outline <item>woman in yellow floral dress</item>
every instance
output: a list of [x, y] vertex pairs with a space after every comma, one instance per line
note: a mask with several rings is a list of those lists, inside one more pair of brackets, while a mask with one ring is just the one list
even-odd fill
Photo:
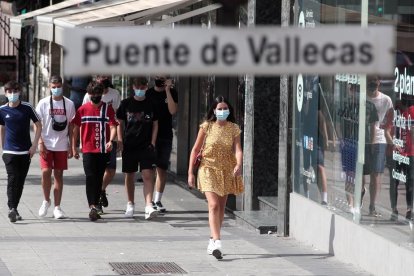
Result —
[[205, 193], [208, 202], [210, 233], [210, 240], [206, 251], [218, 259], [222, 259], [222, 246], [220, 238], [220, 232], [224, 217], [224, 213], [228, 194], [241, 194], [244, 190], [241, 176], [242, 164], [242, 152], [240, 135], [241, 131], [239, 127], [235, 122], [234, 112], [232, 107], [223, 96], [218, 96], [215, 100], [208, 113], [206, 121], [201, 124], [196, 141], [190, 155], [188, 174], [188, 184], [190, 188], [195, 187], [195, 183], [194, 168], [193, 164], [198, 152], [202, 149], [202, 158], [201, 163], [198, 169], [197, 186], [201, 192]]

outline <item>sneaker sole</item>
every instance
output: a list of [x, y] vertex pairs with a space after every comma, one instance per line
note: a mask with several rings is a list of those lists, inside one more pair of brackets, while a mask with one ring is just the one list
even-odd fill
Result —
[[157, 217], [158, 213], [159, 212], [155, 211], [149, 214], [150, 215], [145, 214], [145, 219], [147, 220], [151, 220], [153, 218]]
[[219, 249], [215, 249], [214, 251], [213, 249], [212, 255], [217, 259], [221, 259], [223, 258], [222, 255], [221, 251]]

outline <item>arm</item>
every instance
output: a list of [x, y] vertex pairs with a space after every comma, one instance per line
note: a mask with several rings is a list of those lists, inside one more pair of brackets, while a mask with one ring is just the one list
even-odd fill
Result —
[[111, 125], [110, 128], [110, 139], [106, 144], [106, 150], [108, 151], [112, 150], [113, 144], [112, 146], [112, 141], [115, 140], [115, 139], [117, 135], [117, 125]]
[[194, 145], [191, 151], [190, 156], [188, 172], [188, 184], [190, 188], [194, 187], [195, 186], [194, 167], [193, 165], [197, 155], [201, 148], [203, 144], [205, 136], [206, 135], [203, 129], [200, 128]]
[[[46, 156], [48, 152], [48, 151], [41, 136], [40, 137], [38, 142], [39, 154], [44, 158], [46, 158]], [[36, 134], [37, 129], [37, 125], [35, 124], [33, 124], [33, 129]]]
[[30, 157], [32, 158], [36, 151], [37, 146], [39, 142], [40, 136], [41, 138], [42, 125], [40, 121], [37, 121], [33, 124], [35, 124], [35, 135], [31, 148], [29, 150]]
[[167, 79], [165, 83], [165, 89], [167, 97], [167, 99], [168, 109], [171, 115], [172, 115], [176, 114], [178, 105], [174, 100], [171, 94], [172, 82], [172, 80], [171, 79]]
[[5, 138], [5, 129], [4, 125], [0, 125], [0, 135], [1, 143], [1, 147], [4, 148]]
[[153, 121], [152, 135], [151, 139], [151, 143], [155, 148], [158, 132], [158, 121]]
[[326, 121], [324, 116], [322, 112], [322, 111], [319, 110], [318, 113], [318, 122], [319, 126], [321, 129], [322, 135], [325, 143], [324, 144], [325, 149], [329, 148], [328, 147], [328, 134], [327, 130]]
[[72, 143], [72, 154], [75, 159], [79, 159], [79, 151], [77, 147], [77, 144], [79, 140], [79, 136], [80, 130], [79, 126], [75, 125], [73, 125]]
[[387, 144], [393, 144], [391, 132], [392, 125], [393, 115], [393, 108], [389, 109], [386, 115], [387, 121], [384, 131], [384, 133], [386, 140]]
[[68, 139], [69, 143], [68, 150], [68, 159], [71, 159], [73, 157], [72, 144], [73, 129], [74, 127], [73, 123], [69, 123], [68, 126]]
[[233, 144], [235, 149], [235, 153], [236, 159], [237, 162], [233, 172], [233, 175], [236, 176], [241, 175], [242, 169], [243, 158], [243, 154], [241, 146], [241, 138], [239, 134], [238, 136], [234, 138]]
[[124, 121], [120, 119], [116, 119], [118, 120], [117, 131], [118, 147], [118, 151], [121, 151], [122, 153], [123, 147], [123, 137], [124, 125]]

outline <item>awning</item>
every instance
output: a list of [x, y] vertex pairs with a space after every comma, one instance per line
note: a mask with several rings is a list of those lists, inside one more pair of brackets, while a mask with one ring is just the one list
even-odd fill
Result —
[[80, 4], [90, 0], [68, 0], [62, 2], [58, 4], [53, 5], [40, 9], [24, 14], [15, 17], [11, 17], [10, 20], [10, 36], [20, 39], [21, 37], [21, 28], [28, 25], [32, 24], [33, 20], [28, 20], [38, 15], [49, 13], [54, 11], [59, 10]]
[[58, 10], [52, 13], [37, 16], [34, 18], [36, 27], [35, 30], [35, 38], [51, 41], [53, 41], [54, 35], [54, 28], [53, 21], [57, 18], [70, 16], [72, 15], [86, 12], [103, 8], [108, 8], [116, 5], [123, 4], [136, 1], [137, 0], [105, 0], [93, 4], [77, 6], [72, 8], [62, 10]]
[[69, 14], [60, 14], [60, 16], [55, 14], [47, 15], [37, 18], [40, 28], [37, 33], [38, 37], [44, 39], [54, 42], [61, 45], [63, 40], [63, 30], [67, 28], [84, 27], [90, 27], [102, 24], [108, 24], [111, 26], [127, 25], [131, 26], [137, 24], [131, 20], [125, 20], [126, 17], [132, 14], [136, 16], [142, 11], [141, 17], [146, 16], [153, 16], [158, 13], [164, 13], [170, 9], [176, 9], [183, 5], [189, 5], [202, 0], [136, 0], [134, 1], [123, 2], [111, 5], [102, 5], [103, 1], [95, 3], [86, 10], [80, 12], [68, 11]]

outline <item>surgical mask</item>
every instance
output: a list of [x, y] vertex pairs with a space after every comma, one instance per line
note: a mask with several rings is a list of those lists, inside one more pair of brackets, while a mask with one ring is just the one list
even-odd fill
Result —
[[51, 92], [53, 96], [61, 96], [63, 92], [63, 91], [62, 87], [58, 87], [54, 88], [51, 88]]
[[146, 90], [136, 89], [134, 89], [135, 96], [140, 97], [144, 97], [146, 92]]
[[216, 114], [217, 120], [222, 121], [223, 121], [227, 120], [228, 116], [229, 116], [230, 112], [227, 108], [226, 110], [216, 110]]
[[100, 96], [90, 96], [91, 101], [95, 104], [97, 104], [101, 102], [102, 96], [103, 95], [98, 95]]
[[9, 102], [12, 103], [14, 103], [18, 101], [19, 100], [20, 92], [16, 92], [14, 93], [9, 93], [7, 97]]
[[155, 81], [155, 85], [158, 87], [164, 87], [165, 83], [165, 81], [161, 79], [156, 79]]

